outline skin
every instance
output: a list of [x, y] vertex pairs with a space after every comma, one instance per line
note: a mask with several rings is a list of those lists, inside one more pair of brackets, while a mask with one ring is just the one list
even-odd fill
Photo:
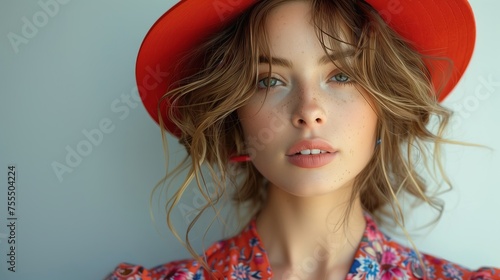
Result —
[[[287, 61], [286, 65], [282, 63], [272, 63], [271, 81], [267, 79], [268, 63], [259, 64], [259, 90], [254, 94], [246, 105], [238, 110], [239, 116], [253, 163], [268, 181], [268, 199], [257, 218], [257, 229], [266, 249], [275, 279], [345, 279], [366, 225], [359, 197], [355, 201], [347, 225], [342, 224], [347, 201], [351, 193], [354, 180], [373, 156], [376, 139], [377, 117], [367, 93], [362, 90], [330, 62], [324, 59], [325, 54], [316, 36], [310, 20], [310, 8], [308, 3], [303, 1], [291, 1], [283, 4], [272, 11], [266, 23], [272, 57]], [[287, 153], [294, 144], [304, 139], [320, 139], [331, 145], [336, 151], [334, 159], [326, 165], [315, 168], [302, 168], [288, 162]], [[320, 244], [319, 240], [327, 240], [328, 247]], [[265, 86], [269, 83], [271, 87], [267, 95]]]

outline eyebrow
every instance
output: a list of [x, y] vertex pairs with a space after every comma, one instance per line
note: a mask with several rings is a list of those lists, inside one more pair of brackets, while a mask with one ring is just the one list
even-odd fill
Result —
[[[292, 61], [288, 60], [284, 58], [277, 57], [273, 57], [269, 58], [265, 56], [260, 56], [259, 59], [259, 64], [269, 64], [277, 66], [280, 66], [288, 68], [292, 68], [293, 64]], [[338, 52], [334, 53], [326, 54], [323, 56], [318, 60], [318, 64], [323, 65], [330, 63], [337, 60], [341, 58], [347, 57], [352, 55], [354, 53], [351, 51], [344, 51], [342, 52]]]

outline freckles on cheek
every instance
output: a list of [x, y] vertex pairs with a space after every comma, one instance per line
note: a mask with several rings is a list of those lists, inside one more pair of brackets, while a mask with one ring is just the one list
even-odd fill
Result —
[[346, 140], [350, 143], [351, 149], [355, 149], [351, 153], [364, 153], [368, 151], [372, 151], [376, 140], [377, 134], [376, 130], [377, 122], [377, 116], [370, 106], [367, 104], [362, 106], [355, 106], [349, 110], [345, 111], [342, 120], [346, 122], [345, 125]]

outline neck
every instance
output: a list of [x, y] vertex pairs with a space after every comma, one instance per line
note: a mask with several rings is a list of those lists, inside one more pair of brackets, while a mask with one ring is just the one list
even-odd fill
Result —
[[[309, 278], [313, 279], [319, 275], [328, 274], [328, 271], [335, 271], [341, 274], [340, 278], [345, 278], [365, 229], [365, 221], [360, 199], [356, 197], [349, 213], [347, 213], [351, 188], [343, 188], [324, 195], [312, 197], [298, 197], [283, 191], [270, 183], [268, 190], [268, 198], [256, 221], [259, 234], [266, 248], [273, 271], [281, 270], [293, 273], [301, 279]], [[313, 271], [311, 271], [313, 267], [311, 262], [315, 262]]]

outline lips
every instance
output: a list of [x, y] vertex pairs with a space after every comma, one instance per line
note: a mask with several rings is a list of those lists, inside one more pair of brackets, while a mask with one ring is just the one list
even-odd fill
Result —
[[331, 162], [335, 158], [337, 154], [337, 150], [332, 147], [325, 141], [318, 139], [314, 139], [312, 140], [304, 140], [299, 142], [295, 144], [288, 150], [287, 154], [287, 158], [290, 163], [298, 167], [303, 168], [317, 168], [326, 165]]
[[[287, 155], [288, 156], [292, 156], [302, 154], [307, 154], [312, 153], [310, 154], [328, 153], [335, 153], [336, 151], [334, 148], [329, 145], [326, 141], [319, 139], [312, 139], [310, 140], [304, 140], [300, 141], [295, 144], [288, 150]], [[311, 152], [307, 152], [308, 149]], [[307, 153], [303, 152], [306, 151]], [[318, 152], [319, 149], [319, 153]]]

